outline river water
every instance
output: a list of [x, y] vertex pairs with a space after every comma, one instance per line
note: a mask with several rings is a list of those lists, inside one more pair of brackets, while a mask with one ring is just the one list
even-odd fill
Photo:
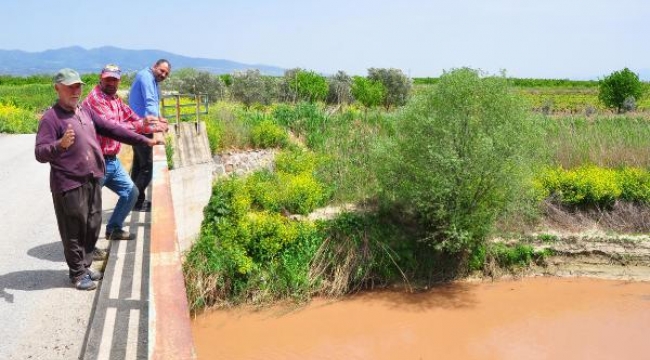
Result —
[[432, 288], [427, 292], [412, 294], [385, 291], [364, 293], [339, 300], [316, 299], [303, 306], [277, 306], [260, 310], [240, 308], [203, 313], [192, 321], [193, 333], [198, 359], [263, 360], [314, 359], [322, 360], [355, 359], [389, 360], [398, 359], [500, 359], [650, 359], [650, 282], [633, 282], [577, 278], [561, 278], [541, 277], [492, 282], [459, 282]]

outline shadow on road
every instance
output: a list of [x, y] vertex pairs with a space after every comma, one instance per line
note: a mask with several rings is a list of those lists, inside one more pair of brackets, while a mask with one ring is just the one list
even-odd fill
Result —
[[14, 295], [6, 291], [8, 290], [31, 291], [70, 287], [70, 283], [67, 270], [31, 270], [27, 271], [21, 271], [0, 275], [0, 298], [9, 303], [13, 303], [14, 299]]
[[27, 254], [33, 257], [44, 260], [55, 262], [64, 262], [65, 260], [63, 251], [63, 247], [61, 241], [56, 241], [56, 242], [40, 245], [28, 250]]

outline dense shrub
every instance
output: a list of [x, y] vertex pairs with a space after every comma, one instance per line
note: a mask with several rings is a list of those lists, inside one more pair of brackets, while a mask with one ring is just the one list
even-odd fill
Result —
[[38, 116], [32, 111], [27, 110], [11, 105], [4, 105], [0, 102], [0, 133], [28, 134], [36, 132], [38, 124]]
[[626, 168], [618, 170], [598, 167], [591, 165], [587, 165], [569, 170], [558, 168], [546, 169], [536, 180], [542, 195], [551, 197], [563, 204], [574, 206], [590, 206], [609, 207], [613, 205], [616, 200], [623, 200], [635, 202], [650, 202], [650, 174], [645, 170], [634, 168]]
[[260, 104], [267, 105], [273, 102], [276, 98], [277, 91], [275, 87], [276, 83], [273, 79], [262, 76], [259, 70], [248, 70], [244, 72], [236, 71], [231, 78], [232, 83], [231, 88], [231, 95], [234, 100], [242, 102], [246, 106], [248, 107], [254, 104]]
[[354, 100], [352, 94], [351, 87], [352, 89], [352, 78], [343, 71], [338, 71], [335, 75], [331, 76], [328, 80], [328, 85], [329, 89], [327, 97], [327, 104], [350, 104]]
[[234, 303], [248, 301], [259, 302], [292, 296], [309, 296], [309, 259], [314, 252], [321, 238], [313, 224], [293, 221], [277, 213], [265, 211], [251, 211], [251, 199], [242, 180], [232, 178], [219, 181], [214, 185], [212, 198], [204, 211], [205, 218], [202, 225], [200, 237], [188, 253], [184, 265], [185, 277], [190, 280], [187, 289], [190, 306], [194, 309], [219, 303]]
[[184, 68], [173, 72], [168, 80], [162, 83], [164, 89], [177, 91], [182, 94], [206, 94], [210, 102], [214, 102], [225, 99], [226, 91], [226, 87], [221, 78], [206, 71], [201, 71], [191, 68]]
[[282, 96], [284, 101], [296, 103], [302, 101], [311, 102], [324, 101], [328, 93], [328, 85], [325, 77], [314, 72], [297, 68], [285, 71], [282, 84]]
[[376, 80], [372, 80], [358, 76], [354, 76], [352, 79], [352, 87], [351, 91], [354, 98], [364, 106], [368, 108], [380, 105], [385, 99], [387, 90], [385, 86], [380, 82]]
[[306, 215], [318, 207], [323, 205], [326, 199], [326, 194], [324, 186], [314, 176], [316, 161], [315, 157], [307, 151], [298, 149], [281, 152], [276, 156], [276, 171], [272, 173], [267, 171], [258, 172], [249, 178], [248, 184], [254, 204], [263, 210]]
[[188, 284], [188, 297], [193, 308], [200, 307], [226, 301], [267, 301], [284, 297], [308, 296], [310, 288], [309, 273], [310, 261], [323, 239], [322, 233], [313, 223], [290, 220], [285, 212], [306, 214], [323, 203], [322, 186], [313, 178], [312, 155], [299, 153], [291, 154], [282, 153], [278, 156], [279, 164], [277, 172], [259, 171], [246, 178], [231, 178], [218, 180], [214, 185], [211, 198], [204, 210], [204, 217], [199, 238], [187, 255], [184, 269]]
[[387, 168], [380, 172], [384, 198], [391, 203], [398, 204], [428, 228], [430, 241], [437, 247], [452, 252], [476, 249], [491, 229], [497, 216], [511, 207], [529, 191], [534, 150], [537, 146], [536, 123], [527, 116], [521, 99], [512, 93], [505, 77], [481, 77], [479, 72], [464, 68], [445, 73], [436, 85], [416, 96], [396, 119], [395, 129], [400, 129], [395, 139], [381, 151]]
[[388, 109], [395, 106], [401, 106], [405, 105], [409, 96], [412, 86], [412, 82], [400, 69], [394, 69], [370, 68], [368, 71], [368, 80], [380, 82], [386, 90], [385, 95], [382, 101], [383, 106]]
[[288, 142], [288, 136], [284, 128], [275, 123], [272, 119], [265, 119], [252, 127], [250, 135], [252, 144], [257, 148], [261, 148], [284, 147]]
[[614, 72], [600, 81], [599, 86], [599, 99], [608, 107], [616, 109], [619, 113], [629, 108], [632, 102], [636, 108], [636, 102], [640, 99], [643, 94], [643, 86], [638, 76], [627, 68]]

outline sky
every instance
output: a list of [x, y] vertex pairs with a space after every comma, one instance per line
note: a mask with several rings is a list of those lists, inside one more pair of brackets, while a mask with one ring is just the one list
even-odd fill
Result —
[[287, 68], [300, 68], [331, 75], [341, 70], [350, 75], [366, 75], [369, 68], [398, 68], [410, 77], [436, 77], [454, 68], [469, 67], [490, 74], [506, 73], [509, 77], [567, 79], [598, 79], [626, 67], [641, 75], [650, 73], [650, 1], [646, 0], [401, 0], [397, 1], [357, 0], [228, 0], [138, 0], [86, 1], [0, 0], [2, 15], [0, 23], [0, 49], [37, 52], [71, 46], [80, 46], [88, 49], [105, 46], [139, 50], [148, 49], [161, 50], [184, 56], [229, 60], [249, 64], [262, 64]]

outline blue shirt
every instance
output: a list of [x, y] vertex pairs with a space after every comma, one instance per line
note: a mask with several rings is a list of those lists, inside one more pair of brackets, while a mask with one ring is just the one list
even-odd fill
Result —
[[129, 105], [131, 108], [138, 116], [143, 117], [147, 115], [160, 116], [159, 103], [160, 98], [158, 84], [155, 79], [152, 68], [145, 68], [137, 73], [131, 87], [129, 95]]

